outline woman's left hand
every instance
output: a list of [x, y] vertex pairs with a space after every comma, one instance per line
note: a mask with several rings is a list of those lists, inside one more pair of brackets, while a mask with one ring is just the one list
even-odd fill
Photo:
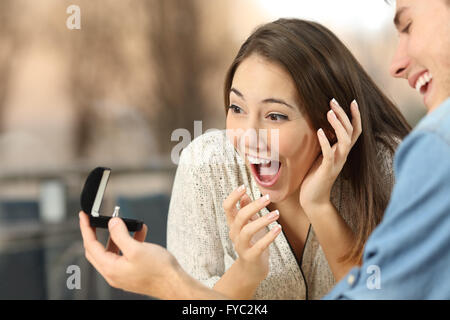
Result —
[[307, 210], [330, 202], [331, 189], [335, 181], [342, 169], [347, 159], [348, 154], [362, 132], [361, 118], [357, 103], [353, 101], [350, 106], [352, 117], [352, 123], [349, 119], [344, 111], [334, 99], [330, 103], [331, 109], [327, 114], [327, 118], [334, 130], [338, 141], [332, 146], [322, 129], [317, 130], [317, 134], [322, 152], [313, 164], [304, 179], [300, 188], [299, 201], [307, 215], [310, 210]]

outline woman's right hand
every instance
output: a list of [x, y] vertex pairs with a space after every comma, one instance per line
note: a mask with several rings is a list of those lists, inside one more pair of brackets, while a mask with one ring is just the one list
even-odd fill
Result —
[[[244, 272], [256, 282], [259, 282], [265, 279], [269, 271], [269, 253], [268, 248], [282, 230], [279, 224], [267, 233], [264, 228], [279, 218], [279, 212], [276, 210], [260, 218], [257, 214], [261, 209], [267, 206], [270, 202], [269, 195], [264, 196], [252, 202], [245, 192], [245, 186], [243, 185], [235, 190], [224, 200], [223, 204], [229, 228], [229, 235], [239, 256], [235, 263], [239, 264]], [[240, 210], [236, 206], [238, 201], [240, 201]]]

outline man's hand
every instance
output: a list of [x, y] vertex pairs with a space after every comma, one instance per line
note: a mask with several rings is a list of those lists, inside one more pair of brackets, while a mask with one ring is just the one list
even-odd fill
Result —
[[97, 239], [95, 231], [90, 225], [88, 215], [81, 211], [79, 215], [80, 219], [80, 225], [85, 251], [85, 255], [88, 260], [112, 287], [164, 299], [199, 299], [204, 298], [211, 299], [224, 298], [218, 296], [215, 292], [203, 286], [184, 272], [174, 257], [165, 249], [158, 245], [144, 242], [147, 232], [147, 228], [145, 224], [142, 230], [135, 233], [134, 238], [130, 236], [124, 222], [119, 218], [112, 218], [108, 226], [111, 238], [108, 242], [108, 248], [104, 247]]

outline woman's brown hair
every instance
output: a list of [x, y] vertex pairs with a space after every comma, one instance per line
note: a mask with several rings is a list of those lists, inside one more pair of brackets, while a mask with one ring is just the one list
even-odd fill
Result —
[[362, 133], [350, 152], [341, 174], [350, 181], [355, 201], [349, 204], [355, 221], [356, 244], [341, 260], [361, 263], [364, 245], [372, 231], [380, 223], [389, 200], [391, 190], [386, 188], [385, 175], [377, 156], [377, 143], [382, 143], [393, 152], [398, 142], [408, 134], [411, 128], [394, 104], [384, 95], [347, 48], [330, 30], [317, 23], [296, 19], [281, 19], [261, 26], [253, 32], [241, 47], [226, 76], [224, 90], [225, 110], [229, 105], [229, 95], [235, 71], [243, 60], [253, 54], [257, 54], [284, 67], [290, 74], [297, 89], [303, 114], [308, 118], [315, 129], [323, 128], [332, 143], [336, 141], [333, 134], [334, 130], [327, 120], [326, 113], [330, 110], [329, 103], [332, 98], [336, 98], [351, 120], [350, 104], [355, 98], [358, 103], [362, 122]]

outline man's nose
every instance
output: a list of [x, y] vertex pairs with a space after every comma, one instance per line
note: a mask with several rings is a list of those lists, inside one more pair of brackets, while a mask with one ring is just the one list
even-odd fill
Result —
[[391, 62], [390, 69], [390, 73], [392, 77], [399, 78], [407, 78], [407, 72], [406, 72], [411, 62], [411, 59], [406, 55], [404, 50], [403, 49], [400, 45], [397, 49], [395, 54]]

